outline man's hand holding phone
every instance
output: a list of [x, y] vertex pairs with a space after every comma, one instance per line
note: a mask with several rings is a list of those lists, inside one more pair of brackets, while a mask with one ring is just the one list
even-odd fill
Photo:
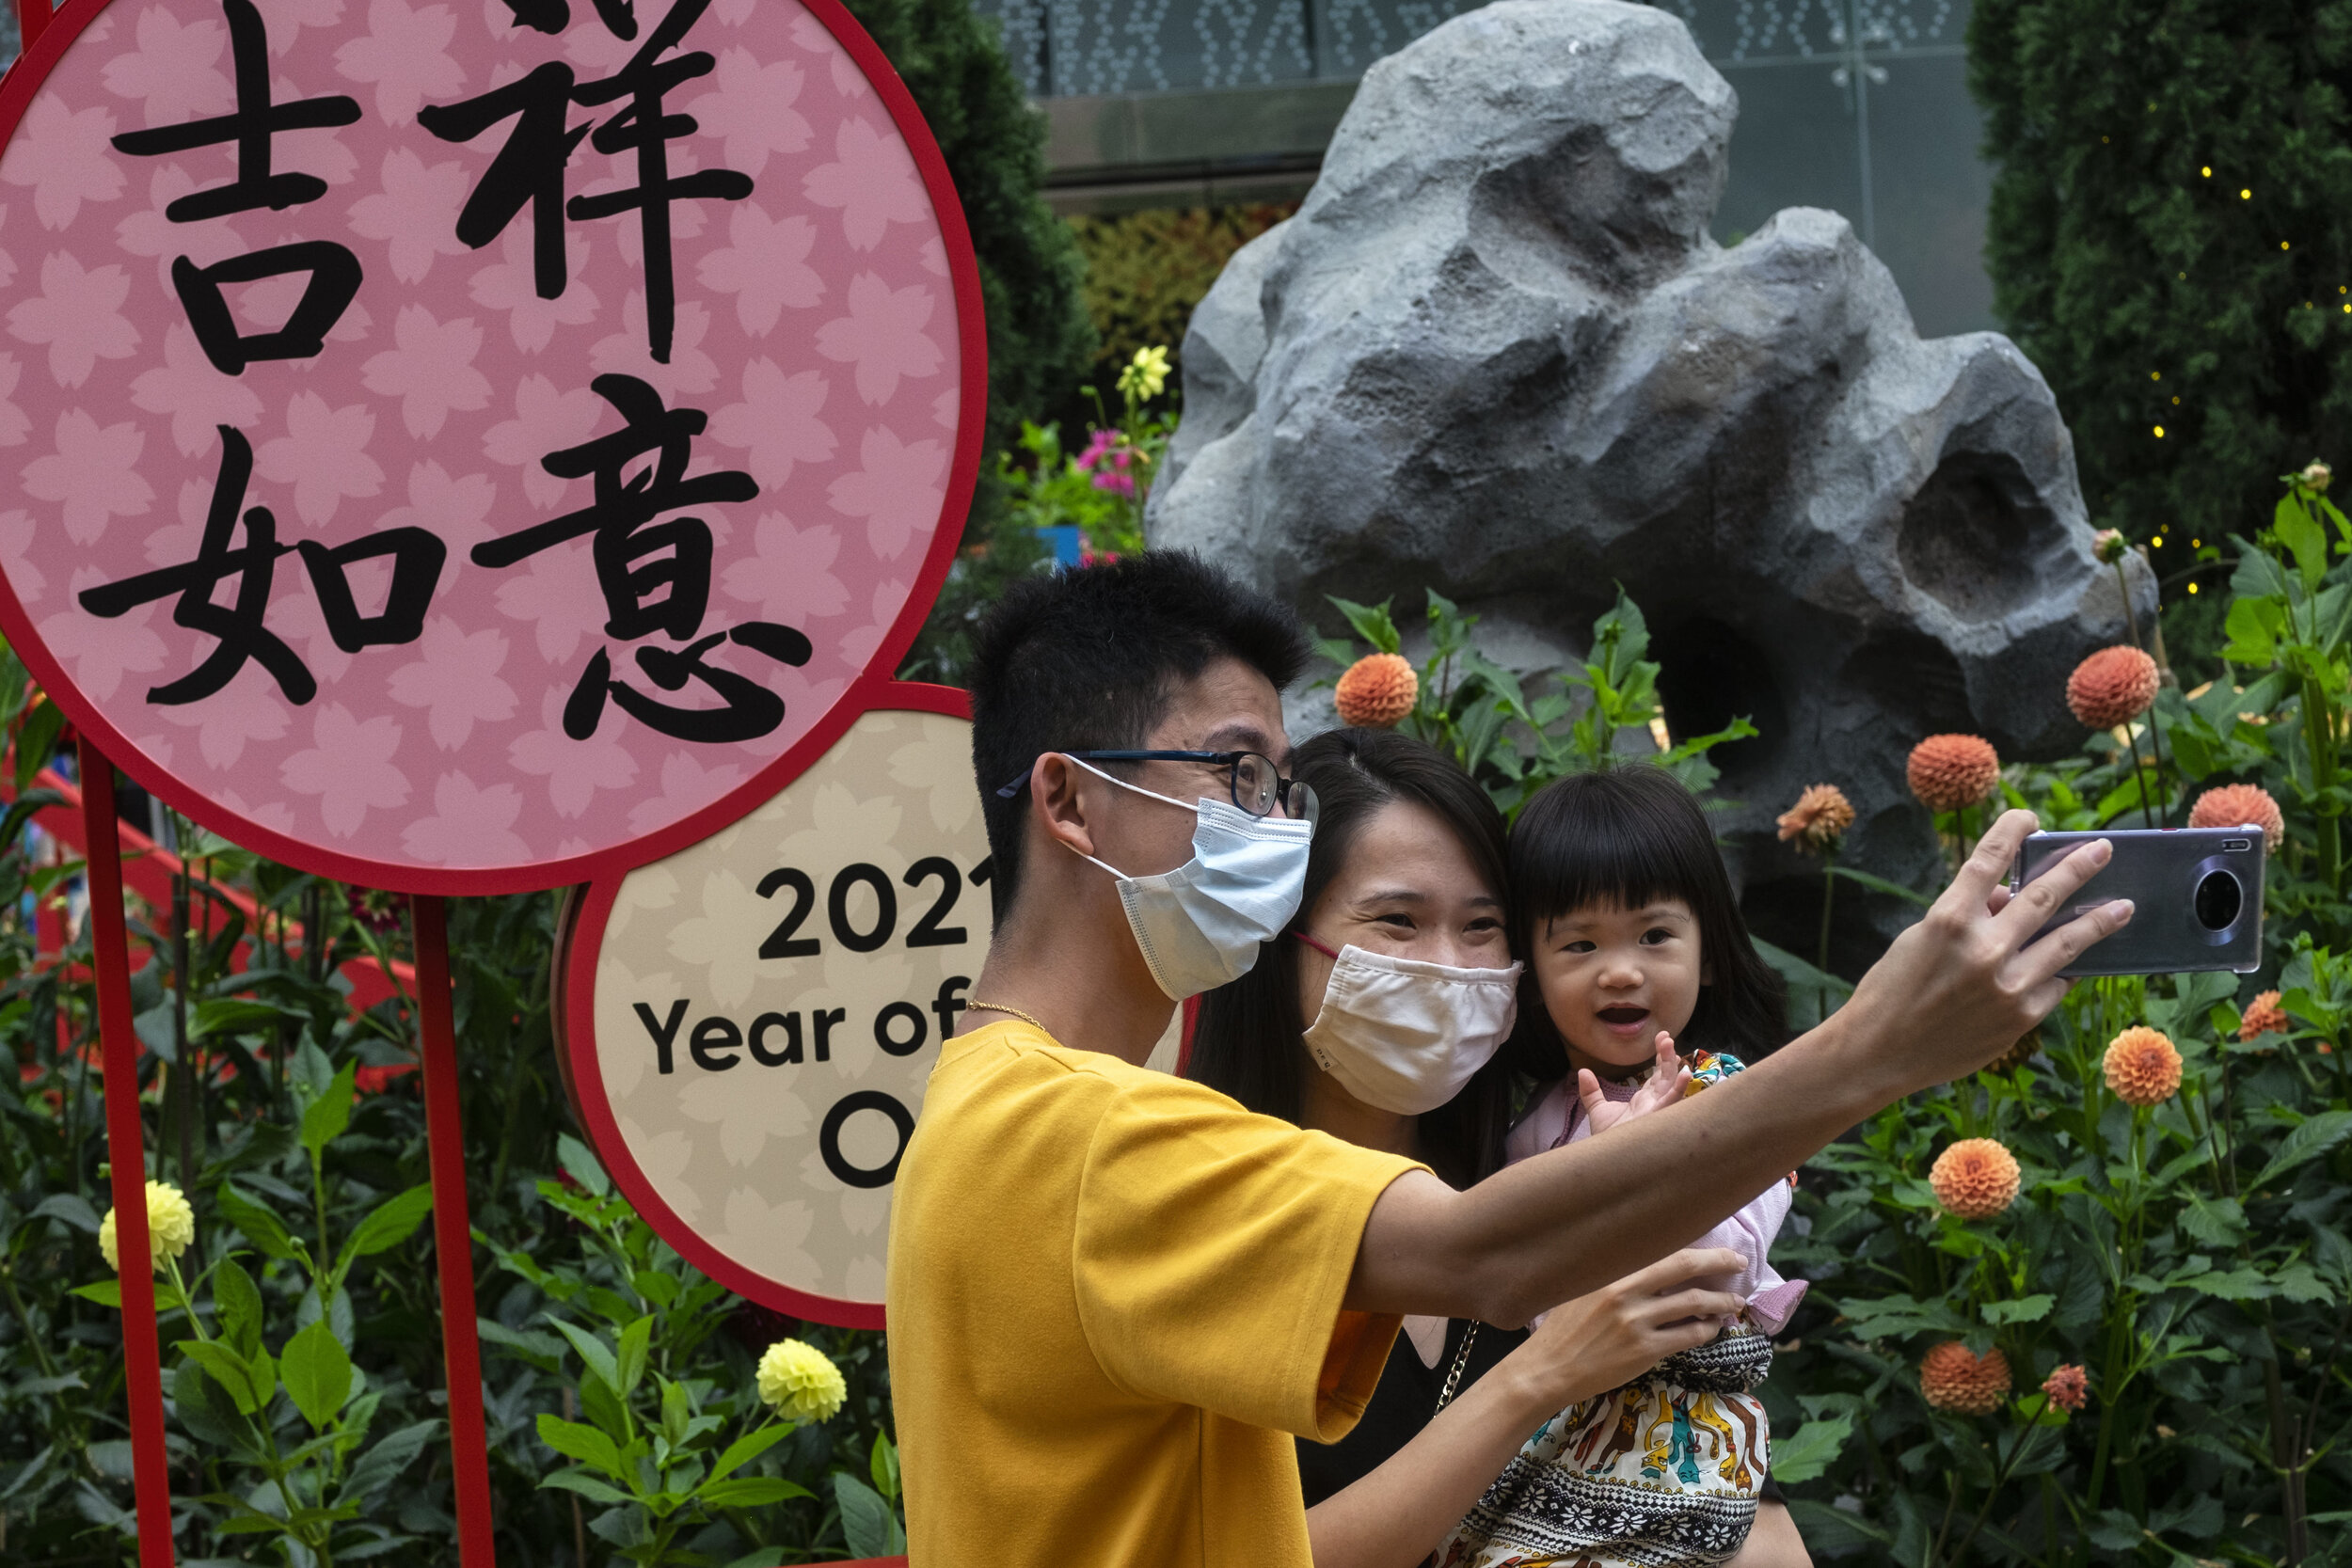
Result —
[[2072, 984], [2060, 974], [2094, 944], [2124, 927], [2135, 912], [2130, 899], [2110, 900], [2053, 925], [2053, 918], [2074, 909], [2077, 891], [2110, 862], [2112, 849], [2106, 838], [2077, 845], [2014, 893], [2004, 882], [2023, 843], [2038, 825], [2032, 812], [2007, 811], [1983, 835], [1961, 871], [1921, 920], [1900, 935], [1837, 1016], [1866, 1045], [1855, 1067], [1885, 1084], [1885, 1101], [1976, 1071], [2006, 1051], [2055, 1007]]

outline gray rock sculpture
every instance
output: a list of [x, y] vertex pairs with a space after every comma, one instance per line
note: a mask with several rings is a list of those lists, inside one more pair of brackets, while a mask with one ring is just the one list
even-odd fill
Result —
[[[1749, 714], [1763, 734], [1723, 752], [1724, 833], [1759, 929], [1809, 952], [1820, 872], [1776, 843], [1772, 818], [1812, 782], [1837, 782], [1858, 809], [1844, 862], [1903, 881], [1930, 876], [1937, 854], [1931, 823], [1907, 793], [1903, 763], [1917, 738], [1948, 729], [1982, 733], [2008, 757], [2049, 757], [2085, 739], [2062, 701], [2065, 677], [2082, 656], [2128, 635], [2116, 574], [2095, 561], [2067, 432], [2044, 380], [2007, 339], [1990, 333], [1922, 341], [1891, 277], [1835, 213], [1792, 208], [1727, 250], [1707, 233], [1724, 182], [1737, 97], [1672, 14], [1614, 0], [1500, 0], [1428, 34], [1367, 74], [1302, 211], [1238, 253], [1194, 317], [1183, 352], [1185, 416], [1150, 507], [1150, 542], [1200, 551], [1342, 631], [1324, 596], [1396, 600], [1401, 621], [1416, 615], [1430, 586], [1481, 614], [1487, 655], [1531, 673], [1575, 657], [1621, 582], [1648, 616], [1670, 729], [1694, 735]], [[1907, 916], [1898, 900], [1850, 897], [1839, 946], [1853, 953]], [[2152, 574], [2133, 557], [2131, 592], [2143, 625], [2155, 606]]]

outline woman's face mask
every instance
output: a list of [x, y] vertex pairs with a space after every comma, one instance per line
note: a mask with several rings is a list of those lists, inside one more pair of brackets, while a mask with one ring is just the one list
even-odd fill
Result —
[[1139, 796], [1197, 813], [1192, 859], [1171, 872], [1132, 878], [1090, 855], [1083, 857], [1113, 875], [1133, 933], [1152, 976], [1168, 996], [1180, 1002], [1240, 977], [1255, 964], [1262, 943], [1274, 938], [1295, 918], [1301, 899], [1312, 831], [1311, 823], [1279, 816], [1253, 817], [1230, 802], [1201, 797], [1195, 807], [1118, 779], [1073, 757], [1079, 767]]
[[[1520, 963], [1502, 969], [1467, 969], [1370, 952], [1351, 944], [1338, 951], [1319, 1010], [1303, 1039], [1318, 1065], [1359, 1101], [1400, 1115], [1420, 1115], [1446, 1104], [1494, 1054], [1514, 1026]], [[1298, 932], [1300, 941], [1329, 954], [1322, 944]]]

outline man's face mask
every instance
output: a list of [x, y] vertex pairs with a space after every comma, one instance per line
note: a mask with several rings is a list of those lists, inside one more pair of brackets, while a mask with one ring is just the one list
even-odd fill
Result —
[[[1154, 980], [1168, 997], [1181, 1002], [1248, 974], [1264, 942], [1289, 926], [1301, 901], [1312, 829], [1311, 822], [1280, 815], [1252, 816], [1231, 802], [1201, 797], [1195, 805], [1130, 784], [1073, 756], [1077, 765], [1131, 793], [1197, 814], [1192, 858], [1175, 870], [1155, 876], [1130, 877], [1091, 855], [1083, 857], [1113, 875], [1135, 939]], [[1304, 787], [1284, 782], [1280, 793]]]

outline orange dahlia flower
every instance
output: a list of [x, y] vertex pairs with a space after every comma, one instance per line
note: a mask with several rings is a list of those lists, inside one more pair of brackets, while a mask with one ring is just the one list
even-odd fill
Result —
[[1999, 1408], [2011, 1388], [2011, 1372], [2004, 1355], [1997, 1348], [1989, 1349], [1981, 1358], [1972, 1354], [1963, 1341], [1953, 1340], [1937, 1345], [1928, 1352], [1919, 1368], [1922, 1391], [1930, 1407], [1968, 1415], [1983, 1415]]
[[1820, 783], [1805, 789], [1794, 806], [1777, 818], [1778, 835], [1782, 842], [1795, 841], [1805, 853], [1820, 853], [1835, 847], [1855, 820], [1855, 810], [1836, 785]]
[[2070, 1412], [2084, 1409], [2088, 1397], [2087, 1369], [2079, 1365], [2068, 1364], [2057, 1367], [2041, 1386], [2051, 1405]]
[[2195, 828], [2259, 826], [2265, 834], [2268, 850], [2276, 854], [2283, 842], [2283, 819], [2276, 800], [2261, 786], [2248, 784], [2231, 784], [2201, 792], [2192, 806], [2188, 824]]
[[2153, 705], [2160, 682], [2155, 660], [2139, 648], [2119, 644], [2095, 652], [2079, 664], [2067, 682], [2067, 703], [2077, 720], [2093, 730], [2110, 729], [2139, 716]]
[[2238, 1037], [2243, 1042], [2250, 1041], [2265, 1033], [2286, 1034], [2292, 1030], [2292, 1022], [2280, 1005], [2282, 992], [2273, 990], [2258, 993], [2249, 1004], [2242, 1016]]
[[1911, 752], [1907, 767], [1908, 783], [1915, 795], [1932, 812], [1940, 813], [1959, 810], [1975, 804], [1991, 795], [1998, 784], [2000, 763], [1994, 749], [1980, 736], [1948, 734], [1927, 736]]
[[2106, 1049], [2102, 1062], [2106, 1085], [2122, 1100], [2136, 1106], [2152, 1106], [2169, 1098], [2179, 1089], [2182, 1080], [2182, 1057], [2173, 1043], [2164, 1034], [2147, 1026], [2132, 1026], [2120, 1033]]
[[1410, 663], [1398, 654], [1375, 653], [1360, 658], [1343, 673], [1337, 684], [1335, 694], [1337, 711], [1343, 723], [1353, 726], [1391, 728], [1413, 711], [1418, 694], [1418, 677]]
[[2021, 1170], [2013, 1155], [1996, 1139], [1970, 1138], [1955, 1142], [1939, 1155], [1931, 1168], [1929, 1181], [1938, 1202], [1946, 1211], [1963, 1220], [1989, 1219], [2009, 1210], [2020, 1193]]

